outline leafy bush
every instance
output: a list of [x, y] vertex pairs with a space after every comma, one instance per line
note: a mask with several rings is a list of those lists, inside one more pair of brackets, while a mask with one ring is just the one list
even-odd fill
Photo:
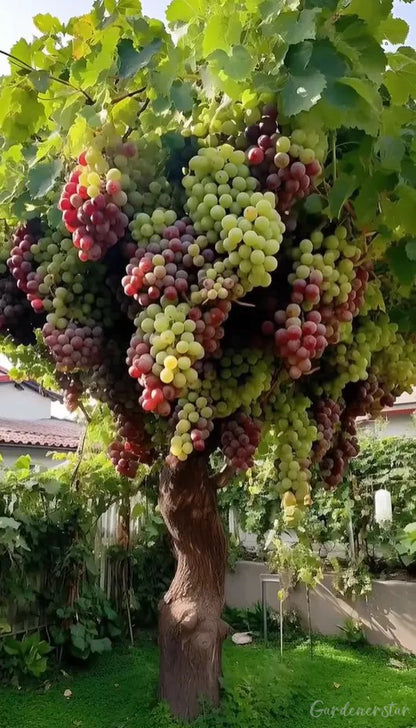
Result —
[[93, 654], [100, 654], [111, 649], [113, 639], [121, 636], [120, 619], [102, 592], [97, 588], [85, 586], [80, 596], [75, 599], [73, 606], [58, 607], [55, 612], [57, 623], [50, 627], [50, 634], [55, 645], [59, 646], [64, 653], [85, 661]]
[[[33, 464], [29, 456], [21, 456], [10, 469], [0, 468], [0, 634], [10, 632], [10, 625], [18, 626], [27, 622], [50, 626], [49, 635], [59, 659], [68, 657], [86, 660], [91, 655], [110, 649], [112, 640], [121, 634], [120, 624], [116, 613], [98, 585], [94, 548], [97, 521], [102, 513], [122, 496], [129, 497], [136, 487], [116, 474], [104, 454], [83, 459], [68, 455], [68, 462], [53, 469], [45, 470]], [[6, 675], [10, 667], [3, 641], [0, 656], [0, 670]]]
[[1, 679], [14, 684], [18, 684], [23, 676], [31, 676], [37, 678], [41, 677], [45, 673], [48, 668], [48, 661], [47, 657], [52, 650], [51, 646], [45, 641], [40, 639], [39, 634], [33, 634], [20, 640], [10, 637], [5, 637], [0, 643], [0, 675]]
[[362, 623], [358, 619], [346, 618], [343, 625], [338, 625], [339, 629], [344, 633], [345, 639], [346, 642], [351, 645], [362, 645], [367, 642], [363, 628]]
[[345, 597], [354, 601], [359, 598], [366, 598], [372, 590], [372, 580], [368, 568], [364, 562], [357, 563], [342, 567], [338, 561], [334, 559], [333, 563], [334, 569], [334, 585], [336, 590]]
[[[163, 595], [167, 591], [173, 576], [175, 562], [168, 539], [161, 529], [160, 534], [149, 543], [142, 535], [137, 542], [129, 550], [119, 546], [113, 546], [108, 551], [108, 557], [113, 569], [117, 573], [127, 566], [129, 584], [126, 597], [129, 601], [132, 622], [134, 626], [142, 628], [154, 627], [157, 623], [158, 615], [158, 604]], [[113, 600], [120, 611], [123, 607], [122, 598], [113, 592]], [[117, 580], [113, 580], [112, 589], [116, 588]]]
[[397, 545], [397, 551], [402, 561], [407, 568], [412, 571], [416, 570], [416, 522], [414, 522], [406, 525], [402, 531], [398, 534]]

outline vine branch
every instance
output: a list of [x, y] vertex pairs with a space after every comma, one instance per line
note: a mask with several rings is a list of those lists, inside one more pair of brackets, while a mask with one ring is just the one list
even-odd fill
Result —
[[144, 92], [146, 90], [146, 86], [144, 86], [144, 87], [117, 97], [111, 101], [111, 104], [114, 105], [118, 103], [127, 98], [129, 98], [134, 97], [134, 96]]
[[[55, 76], [47, 72], [50, 79], [74, 90], [84, 95], [85, 98], [88, 105], [94, 105], [94, 101], [90, 95], [84, 90], [75, 86], [69, 82], [65, 80]], [[5, 56], [9, 58], [14, 65], [17, 65], [20, 69], [30, 71], [37, 72], [40, 70], [35, 68], [21, 59], [5, 51], [0, 49], [0, 54]]]
[[70, 486], [71, 490], [74, 485], [81, 465], [84, 453], [85, 446], [88, 428], [88, 423], [86, 423], [81, 440], [78, 447], [78, 457], [76, 465], [72, 474]]

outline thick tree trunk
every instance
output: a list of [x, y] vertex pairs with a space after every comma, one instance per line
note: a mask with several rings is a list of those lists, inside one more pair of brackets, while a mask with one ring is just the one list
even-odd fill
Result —
[[199, 714], [202, 700], [214, 706], [218, 705], [220, 697], [221, 658], [222, 644], [227, 632], [227, 625], [220, 619], [224, 603], [224, 587], [226, 556], [226, 542], [217, 506], [216, 489], [208, 477], [207, 456], [196, 454], [173, 472], [166, 467], [161, 474], [159, 501], [161, 511], [172, 538], [178, 561], [176, 573], [169, 590], [161, 602], [159, 615], [160, 673], [160, 697], [168, 703], [174, 715], [184, 720], [192, 720]]

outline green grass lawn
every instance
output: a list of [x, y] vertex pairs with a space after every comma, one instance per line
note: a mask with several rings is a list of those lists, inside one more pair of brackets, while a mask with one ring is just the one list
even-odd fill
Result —
[[[276, 650], [262, 646], [237, 647], [227, 642], [224, 657], [224, 698], [220, 712], [203, 716], [194, 724], [200, 728], [308, 728], [313, 725], [322, 728], [344, 726], [416, 728], [416, 660], [406, 659], [406, 669], [397, 670], [388, 665], [390, 655], [383, 650], [368, 648], [356, 649], [321, 640], [316, 644], [314, 659], [310, 658], [308, 645], [286, 648], [283, 665]], [[153, 642], [145, 641], [134, 648], [121, 648], [99, 658], [94, 665], [53, 680], [49, 690], [0, 688], [0, 728], [131, 728], [165, 728], [179, 725], [169, 717], [166, 708], [158, 703], [156, 694], [158, 663], [157, 648]], [[406, 715], [387, 718], [379, 714], [371, 717], [356, 716], [348, 717], [310, 716], [311, 704], [319, 700], [317, 707], [343, 707], [348, 702], [355, 708], [382, 707], [391, 703], [410, 709]], [[63, 694], [67, 688], [73, 692], [69, 701]]]

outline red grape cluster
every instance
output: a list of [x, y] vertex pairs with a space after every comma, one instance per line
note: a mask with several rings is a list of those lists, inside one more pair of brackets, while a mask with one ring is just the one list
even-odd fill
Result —
[[[345, 305], [349, 308], [346, 309], [351, 312], [351, 316], [354, 317], [358, 314], [364, 302], [369, 280], [370, 274], [373, 268], [373, 262], [368, 263], [360, 266], [355, 269], [355, 277], [352, 283], [352, 290], [348, 297], [348, 301]], [[342, 307], [338, 306], [337, 309]]]
[[102, 355], [103, 335], [103, 331], [101, 327], [79, 326], [75, 323], [70, 322], [64, 330], [57, 329], [51, 323], [46, 323], [42, 330], [43, 337], [52, 355], [56, 362], [58, 369], [69, 371], [93, 367], [99, 363]]
[[351, 415], [346, 407], [341, 417], [341, 428], [336, 435], [331, 447], [319, 464], [321, 475], [327, 488], [330, 489], [337, 487], [342, 481], [349, 461], [358, 454], [359, 450], [358, 442], [356, 436], [355, 416]]
[[206, 247], [207, 241], [204, 236], [194, 237], [195, 232], [187, 217], [164, 229], [162, 241], [158, 242], [149, 242], [145, 248], [138, 248], [126, 268], [126, 276], [121, 280], [127, 296], [132, 296], [144, 307], [164, 296], [166, 301], [171, 302], [177, 301], [181, 294], [186, 294], [189, 290], [191, 283], [196, 283], [196, 277], [195, 270], [212, 261], [214, 256], [213, 250]]
[[320, 301], [323, 278], [321, 271], [314, 269], [312, 269], [307, 279], [297, 279], [293, 282], [291, 298], [292, 302], [298, 304], [317, 305]]
[[281, 137], [277, 124], [277, 108], [269, 104], [263, 107], [263, 114], [259, 123], [248, 126], [245, 130], [246, 139], [251, 145], [247, 151], [247, 161], [250, 167], [251, 174], [259, 180], [262, 189], [267, 189], [276, 193], [276, 209], [281, 213], [286, 213], [291, 209], [297, 200], [302, 199], [312, 192], [313, 186], [313, 179], [321, 173], [322, 169], [318, 160], [314, 159], [306, 164], [294, 158], [288, 153], [290, 148], [290, 140], [288, 140], [288, 152], [276, 151], [276, 144]]
[[[80, 155], [80, 165], [75, 168], [71, 174], [69, 180], [65, 185], [58, 205], [63, 214], [63, 220], [67, 229], [72, 234], [74, 246], [79, 250], [78, 254], [81, 261], [98, 261], [104, 256], [108, 249], [115, 245], [124, 235], [129, 222], [127, 215], [120, 209], [122, 205], [115, 202], [121, 189], [117, 181], [106, 182], [103, 178], [96, 188], [98, 193], [93, 198], [89, 196], [87, 187], [79, 183], [82, 172], [82, 166], [86, 164], [84, 156]], [[117, 190], [109, 187], [110, 183], [117, 186]], [[121, 202], [125, 203], [124, 197]]]
[[391, 407], [394, 403], [394, 396], [378, 379], [374, 373], [370, 372], [366, 380], [361, 380], [355, 383], [351, 382], [344, 389], [343, 396], [347, 404], [351, 416], [360, 417], [370, 414], [372, 417], [376, 417], [384, 407]]
[[14, 233], [12, 237], [13, 246], [10, 252], [10, 256], [7, 261], [8, 268], [17, 282], [17, 287], [27, 295], [27, 299], [31, 304], [33, 309], [37, 312], [43, 311], [43, 302], [39, 299], [38, 288], [43, 279], [33, 269], [33, 263], [34, 257], [31, 251], [32, 246], [36, 243], [39, 238], [39, 231], [36, 221], [19, 227]]
[[108, 449], [109, 456], [117, 471], [122, 475], [129, 478], [135, 478], [139, 463], [150, 463], [150, 458], [148, 449], [147, 436], [144, 429], [144, 424], [141, 419], [129, 412], [119, 412], [117, 419], [118, 439], [111, 443]]
[[326, 336], [326, 328], [318, 311], [311, 311], [304, 315], [298, 304], [289, 304], [285, 310], [276, 311], [274, 315], [274, 321], [265, 321], [262, 325], [262, 331], [264, 335], [273, 335], [278, 355], [286, 362], [291, 379], [298, 379], [304, 374], [308, 374], [312, 369], [312, 362], [321, 357], [328, 344]]
[[178, 396], [178, 391], [176, 387], [171, 384], [163, 384], [159, 378], [151, 372], [155, 363], [155, 359], [150, 353], [150, 345], [144, 341], [141, 335], [137, 334], [132, 337], [127, 353], [127, 362], [129, 369], [129, 374], [133, 379], [137, 379], [143, 390], [139, 398], [139, 403], [146, 412], [153, 412], [161, 416], [166, 417], [171, 414], [171, 404]]
[[227, 319], [232, 305], [230, 301], [225, 300], [221, 300], [212, 308], [204, 311], [199, 307], [193, 307], [189, 312], [188, 317], [196, 323], [195, 338], [204, 348], [206, 356], [213, 356], [217, 357], [221, 354], [220, 343], [224, 335], [224, 330], [223, 325]]
[[63, 392], [63, 402], [70, 413], [76, 411], [80, 403], [80, 400], [84, 390], [83, 384], [77, 373], [73, 374], [61, 373], [58, 378], [58, 380], [60, 387]]
[[326, 327], [326, 337], [329, 344], [335, 344], [339, 342], [340, 326], [343, 323], [352, 321], [359, 313], [364, 303], [366, 293], [369, 279], [369, 266], [361, 266], [355, 270], [355, 277], [351, 283], [352, 289], [346, 302], [335, 305], [326, 305], [319, 308], [321, 314], [322, 320]]
[[14, 329], [25, 323], [25, 320], [30, 312], [30, 308], [24, 295], [17, 287], [15, 281], [11, 278], [5, 277], [0, 279], [0, 332], [5, 332]]
[[221, 438], [221, 446], [224, 454], [228, 461], [234, 466], [237, 471], [244, 471], [253, 466], [255, 453], [259, 444], [261, 437], [261, 426], [259, 421], [250, 417], [242, 412], [237, 412], [223, 424]]
[[318, 440], [313, 444], [314, 454], [314, 460], [319, 463], [324, 457], [330, 448], [334, 438], [334, 435], [340, 423], [340, 419], [343, 408], [340, 402], [336, 402], [330, 398], [322, 398], [317, 401], [313, 409], [313, 416], [316, 422], [318, 433]]
[[288, 212], [298, 200], [302, 199], [309, 195], [313, 190], [313, 178], [317, 176], [321, 173], [321, 164], [316, 160], [306, 165], [299, 161], [292, 160], [288, 154], [278, 153], [275, 156], [274, 166], [279, 168], [275, 171], [271, 171], [266, 180], [266, 187], [271, 190], [277, 193], [277, 200], [276, 209], [281, 213]]

